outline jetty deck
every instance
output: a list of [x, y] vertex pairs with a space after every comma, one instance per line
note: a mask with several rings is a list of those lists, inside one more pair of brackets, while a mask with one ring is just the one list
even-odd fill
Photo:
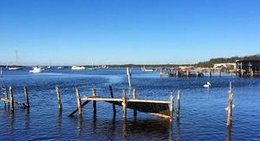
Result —
[[[156, 100], [138, 99], [134, 99], [128, 98], [127, 101], [127, 108], [135, 110], [141, 112], [149, 113], [155, 115], [162, 117], [169, 118], [171, 117], [170, 108], [169, 104], [173, 103], [171, 101], [161, 100]], [[83, 101], [102, 101], [106, 102], [120, 106], [122, 106], [123, 99], [122, 98], [118, 98], [100, 97], [84, 97], [80, 99]]]
[[[112, 90], [111, 93], [111, 97], [104, 97], [96, 96], [96, 93], [94, 88], [92, 91], [92, 96], [89, 97], [87, 96], [80, 97], [80, 94], [78, 89], [76, 89], [76, 95], [77, 99], [78, 107], [73, 110], [68, 116], [71, 116], [78, 112], [78, 114], [82, 114], [82, 107], [84, 106], [91, 101], [92, 101], [93, 105], [93, 111], [96, 112], [96, 101], [102, 101], [107, 102], [113, 104], [113, 108], [114, 114], [116, 113], [115, 106], [115, 105], [123, 107], [123, 117], [125, 118], [127, 115], [127, 109], [130, 109], [134, 110], [134, 116], [138, 115], [137, 114], [137, 111], [142, 112], [148, 113], [154, 115], [161, 117], [172, 119], [173, 115], [173, 103], [174, 105], [173, 97], [173, 93], [171, 93], [170, 98], [170, 100], [156, 100], [140, 99], [136, 99], [135, 94], [135, 90], [133, 90], [133, 97], [131, 98], [127, 98], [124, 89], [122, 93], [122, 98], [114, 98]], [[111, 86], [110, 89], [111, 91]]]

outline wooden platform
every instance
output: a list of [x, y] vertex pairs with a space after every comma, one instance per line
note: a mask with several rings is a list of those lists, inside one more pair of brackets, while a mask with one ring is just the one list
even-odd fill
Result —
[[[172, 114], [171, 110], [172, 110], [173, 101], [159, 100], [153, 100], [141, 99], [127, 98], [125, 99], [126, 103], [126, 108], [135, 110], [141, 112], [143, 112], [158, 116], [166, 118], [172, 118]], [[80, 100], [85, 102], [80, 106], [82, 107], [88, 103], [90, 101], [94, 101], [92, 102], [98, 101], [102, 101], [106, 102], [120, 106], [123, 106], [124, 100], [124, 98], [120, 98], [102, 97], [95, 96], [93, 97], [87, 97], [85, 96], [80, 99]], [[69, 114], [69, 117], [78, 111], [78, 109], [77, 107], [74, 111]]]

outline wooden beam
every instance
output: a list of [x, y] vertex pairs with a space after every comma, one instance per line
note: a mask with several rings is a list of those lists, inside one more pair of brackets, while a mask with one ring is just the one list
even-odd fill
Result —
[[[110, 95], [111, 93], [111, 98], [114, 98], [112, 86], [110, 85], [109, 84]], [[113, 110], [114, 116], [116, 114], [116, 110], [114, 102], [112, 105], [113, 105]]]
[[[100, 97], [94, 97], [96, 98], [92, 97], [82, 97], [81, 100], [87, 101], [85, 100], [96, 101], [101, 101], [114, 102], [112, 101], [122, 102], [122, 98], [120, 99], [121, 98], [116, 98]], [[155, 100], [139, 99], [127, 99], [129, 103], [130, 102], [138, 102], [143, 103], [141, 102], [154, 103], [159, 103], [166, 104], [170, 104], [170, 101], [164, 100]]]
[[177, 110], [176, 108], [177, 119], [179, 119], [180, 115], [180, 104], [181, 94], [179, 89], [177, 92]]
[[[78, 110], [78, 107], [76, 108], [68, 115], [69, 117], [74, 115]], [[84, 104], [81, 105], [81, 107], [83, 107], [89, 102], [91, 101], [86, 101], [82, 103]]]
[[60, 96], [60, 91], [58, 86], [56, 86], [56, 95], [58, 103], [58, 108], [61, 109], [62, 109], [62, 104]]
[[[95, 115], [96, 112], [96, 101], [93, 100], [92, 103], [93, 101], [93, 111]], [[96, 89], [94, 88], [92, 88], [92, 97], [95, 98], [96, 96]]]
[[230, 81], [230, 86], [228, 100], [227, 116], [227, 126], [231, 126], [232, 124], [232, 112], [233, 98], [232, 85]]
[[170, 111], [169, 115], [172, 121], [173, 117], [173, 115], [174, 109], [173, 111], [174, 100], [173, 102], [174, 97], [173, 92], [171, 92], [170, 97]]
[[26, 107], [30, 107], [29, 97], [28, 92], [28, 90], [26, 86], [24, 88], [24, 92], [25, 104], [28, 106]]
[[81, 101], [79, 88], [76, 88], [76, 95], [78, 107], [78, 114], [81, 115], [82, 113]]
[[[133, 99], [136, 99], [136, 89], [134, 88], [132, 93]], [[135, 118], [136, 116], [137, 118], [137, 111], [138, 110], [134, 109], [134, 114], [133, 112]]]
[[122, 93], [122, 100], [123, 114], [123, 118], [126, 118], [127, 116], [127, 100], [125, 90], [123, 90]]
[[10, 99], [10, 107], [11, 111], [14, 111], [14, 104], [13, 91], [12, 87], [9, 87]]

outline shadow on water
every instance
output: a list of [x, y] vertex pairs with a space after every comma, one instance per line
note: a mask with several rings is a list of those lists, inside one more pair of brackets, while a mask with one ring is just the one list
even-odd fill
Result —
[[[85, 117], [83, 122], [83, 118], [82, 115], [77, 115], [77, 138], [78, 140], [85, 139], [86, 137], [85, 133], [86, 131], [90, 133], [91, 133], [92, 139], [95, 135], [97, 140], [140, 140], [144, 139], [159, 140], [180, 140], [180, 129], [179, 122], [175, 121], [172, 122], [166, 119], [138, 119], [134, 118], [126, 119], [115, 119], [119, 117], [114, 115], [110, 121], [104, 120], [101, 118], [98, 119], [96, 115], [94, 114], [92, 119], [89, 117]], [[173, 129], [174, 127], [172, 126], [177, 126], [176, 131], [177, 129], [176, 133], [174, 133]], [[176, 134], [176, 136], [172, 135]]]

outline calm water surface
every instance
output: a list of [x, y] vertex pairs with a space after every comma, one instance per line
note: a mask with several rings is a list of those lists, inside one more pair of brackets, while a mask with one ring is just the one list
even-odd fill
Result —
[[[226, 113], [225, 109], [228, 102], [228, 94], [229, 82], [232, 82], [234, 95], [233, 124], [231, 132], [231, 140], [260, 140], [260, 78], [239, 78], [233, 75], [226, 74], [221, 77], [215, 76], [210, 78], [206, 76], [202, 78], [184, 78], [164, 77], [160, 78], [158, 72], [148, 73], [141, 72], [139, 68], [133, 69], [132, 82], [132, 86], [136, 88], [138, 98], [169, 100], [171, 90], [175, 93], [179, 88], [181, 91], [181, 113], [179, 121], [175, 120], [172, 123], [167, 120], [144, 113], [138, 113], [137, 119], [133, 118], [133, 110], [128, 110], [127, 120], [122, 120], [122, 107], [117, 107], [117, 113], [114, 117], [111, 104], [103, 102], [97, 102], [97, 115], [92, 114], [92, 104], [87, 104], [83, 109], [83, 115], [79, 117], [76, 113], [74, 117], [66, 117], [77, 106], [75, 94], [75, 88], [79, 88], [82, 96], [87, 95], [91, 95], [91, 88], [96, 87], [98, 96], [110, 96], [108, 86], [112, 85], [115, 97], [121, 97], [121, 93], [124, 88], [128, 92], [128, 87], [125, 69], [117, 69], [95, 70], [73, 71], [68, 69], [60, 70], [50, 69], [38, 74], [31, 74], [28, 70], [14, 71], [3, 70], [3, 77], [1, 80], [1, 85], [6, 86], [12, 86], [14, 90], [14, 96], [16, 100], [23, 100], [23, 87], [27, 85], [29, 94], [31, 107], [29, 110], [15, 105], [15, 111], [12, 115], [9, 109], [5, 107], [3, 102], [0, 103], [0, 140], [105, 140], [208, 140], [227, 140], [226, 119]], [[56, 97], [55, 86], [59, 86], [61, 93], [63, 108], [62, 112], [58, 108]], [[201, 86], [208, 81], [212, 82], [212, 88], [206, 89]], [[130, 97], [130, 92], [127, 96]]]

